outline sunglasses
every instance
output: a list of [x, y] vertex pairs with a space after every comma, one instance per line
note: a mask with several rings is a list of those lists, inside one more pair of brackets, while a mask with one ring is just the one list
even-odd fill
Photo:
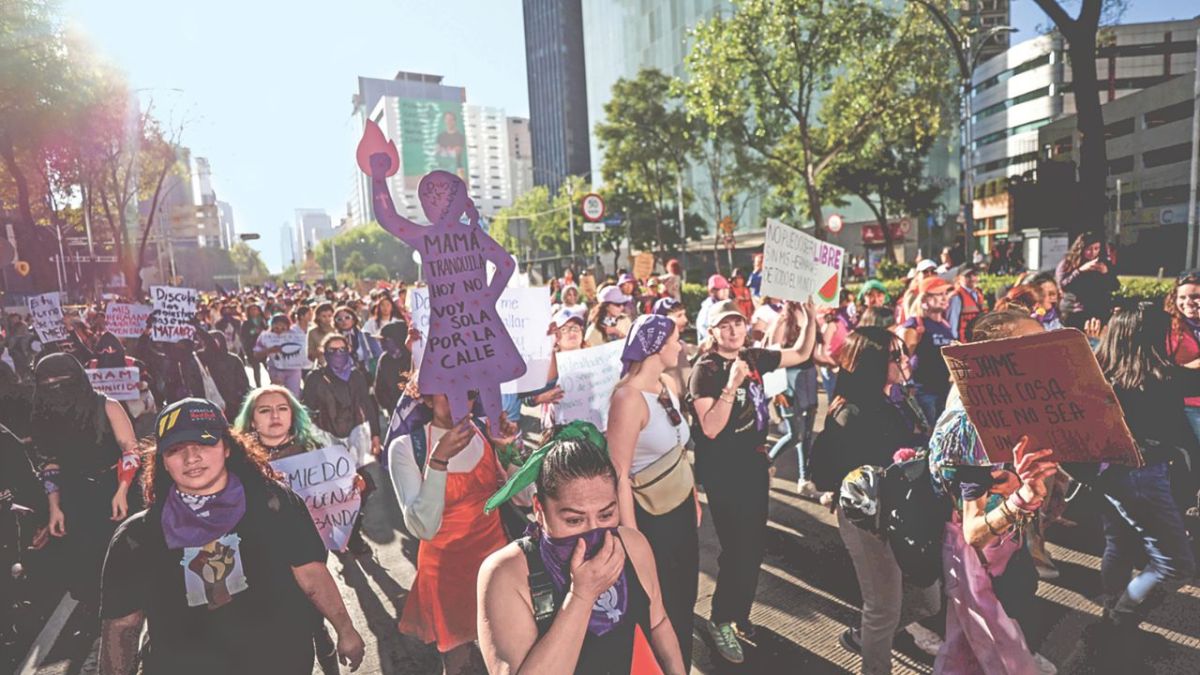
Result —
[[332, 347], [325, 350], [328, 353], [348, 353], [349, 349], [346, 347]]
[[335, 320], [340, 321], [352, 321], [354, 317], [350, 315], [346, 315], [341, 315], [335, 316]]
[[679, 426], [682, 422], [682, 417], [680, 413], [676, 408], [667, 390], [664, 388], [660, 393], [657, 400], [667, 413], [669, 421], [673, 427]]

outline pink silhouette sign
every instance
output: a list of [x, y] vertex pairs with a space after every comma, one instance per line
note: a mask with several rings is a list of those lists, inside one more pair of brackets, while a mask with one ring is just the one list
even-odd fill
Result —
[[[512, 257], [480, 227], [478, 212], [462, 179], [445, 171], [434, 171], [421, 178], [417, 194], [430, 225], [423, 226], [398, 215], [385, 180], [399, 170], [399, 155], [393, 142], [387, 141], [376, 123], [368, 121], [356, 153], [359, 167], [371, 177], [374, 217], [387, 231], [420, 252], [429, 289], [430, 319], [426, 351], [418, 381], [421, 394], [446, 394], [454, 419], [461, 419], [471, 411], [469, 393], [475, 391], [493, 427], [498, 429], [501, 412], [501, 383], [518, 378], [526, 372], [526, 366], [496, 309], [497, 301], [516, 268]], [[487, 262], [497, 268], [489, 284], [487, 278]], [[466, 213], [469, 224], [460, 221]]]

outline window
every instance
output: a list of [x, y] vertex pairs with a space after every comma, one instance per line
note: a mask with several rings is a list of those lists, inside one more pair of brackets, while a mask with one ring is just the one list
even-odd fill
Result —
[[1067, 136], [1054, 141], [1051, 156], [1054, 157], [1071, 153], [1073, 148], [1073, 139], [1071, 136]]
[[1142, 207], [1147, 208], [1174, 204], [1187, 203], [1189, 197], [1187, 184], [1163, 188], [1151, 189], [1142, 191], [1141, 197]]
[[1134, 129], [1134, 118], [1130, 117], [1105, 125], [1105, 138], [1109, 139], [1118, 138], [1133, 133]]
[[1016, 66], [1009, 70], [1004, 71], [980, 83], [976, 87], [976, 91], [980, 92], [995, 86], [1014, 76], [1050, 63], [1051, 55], [1048, 53], [1041, 56], [1036, 57]]
[[977, 112], [974, 117], [975, 121], [1003, 112], [1012, 107], [1017, 105], [1044, 97], [1049, 96], [1051, 87], [1047, 86], [1020, 95], [985, 108]]
[[1124, 157], [1109, 159], [1108, 164], [1108, 175], [1114, 175], [1133, 172], [1134, 162], [1134, 157], [1130, 155]]
[[1097, 46], [1097, 58], [1146, 56], [1172, 54], [1187, 54], [1194, 53], [1196, 49], [1196, 41], [1189, 41], [1161, 42], [1134, 44]]
[[1191, 152], [1191, 142], [1186, 142], [1154, 150], [1143, 152], [1143, 165], [1146, 169], [1164, 165], [1188, 160]]
[[1190, 100], [1185, 100], [1174, 104], [1145, 113], [1145, 125], [1148, 130], [1159, 126], [1192, 117], [1193, 111], [1193, 102]]

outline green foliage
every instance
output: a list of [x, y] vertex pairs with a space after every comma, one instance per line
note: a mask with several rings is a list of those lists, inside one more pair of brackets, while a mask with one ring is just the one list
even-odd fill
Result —
[[388, 270], [382, 265], [377, 263], [373, 263], [364, 267], [359, 275], [360, 278], [370, 280], [389, 280], [389, 275]]
[[[1119, 279], [1121, 284], [1114, 297], [1131, 302], [1147, 301], [1160, 304], [1174, 288], [1173, 280], [1148, 277], [1121, 276]], [[977, 286], [989, 301], [994, 303], [997, 293], [1005, 292], [1018, 282], [1020, 275], [981, 275]], [[898, 278], [887, 278], [879, 277], [884, 283], [890, 296], [894, 299], [907, 287], [907, 280], [902, 275]], [[860, 282], [845, 285], [850, 290], [856, 295], [861, 287]]]
[[269, 277], [269, 270], [258, 251], [254, 249], [244, 242], [236, 242], [229, 251], [230, 259], [235, 272], [242, 276], [243, 283], [258, 284]]
[[332, 251], [336, 245], [338, 260], [339, 274], [344, 273], [354, 276], [364, 273], [369, 266], [379, 264], [392, 276], [409, 279], [416, 279], [418, 269], [412, 259], [412, 249], [374, 223], [365, 225], [338, 232], [332, 237], [318, 243], [314, 253], [318, 265], [329, 274], [333, 272]]
[[880, 261], [877, 265], [875, 271], [876, 276], [881, 280], [887, 281], [895, 279], [903, 279], [912, 266], [886, 258]]
[[694, 283], [684, 283], [681, 290], [683, 303], [687, 308], [688, 317], [696, 317], [703, 302], [708, 296], [707, 288], [705, 285]]
[[1170, 279], [1161, 279], [1154, 277], [1119, 277], [1121, 285], [1115, 296], [1119, 298], [1133, 302], [1147, 301], [1156, 303], [1160, 303], [1172, 293], [1174, 288], [1174, 281]]

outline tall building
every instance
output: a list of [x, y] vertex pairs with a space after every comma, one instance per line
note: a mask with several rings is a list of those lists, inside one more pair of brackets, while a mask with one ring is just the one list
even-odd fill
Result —
[[332, 219], [324, 209], [307, 209], [301, 208], [295, 210], [295, 256], [302, 258], [305, 252], [311, 249], [315, 249], [318, 242], [325, 240], [333, 235], [333, 226]]
[[283, 267], [296, 266], [300, 263], [303, 257], [297, 254], [296, 245], [295, 231], [291, 225], [284, 223], [281, 227], [280, 233], [281, 251], [281, 262]]
[[[985, 30], [997, 26], [1009, 26], [1011, 21], [1010, 0], [961, 0], [960, 6], [963, 13], [968, 16], [974, 16], [980, 30]], [[1007, 31], [995, 34], [980, 48], [980, 63], [1006, 51], [1010, 45], [1010, 35]]]
[[[1075, 103], [1071, 89], [1072, 75], [1063, 38], [1055, 32], [1018, 43], [1001, 54], [981, 64], [974, 73], [972, 101], [973, 119], [973, 140], [969, 148], [969, 164], [974, 174], [975, 191], [973, 209], [977, 236], [986, 251], [992, 240], [1010, 237], [1007, 179], [1035, 169], [1039, 155], [1039, 129], [1062, 117], [1075, 114]], [[1198, 19], [1185, 20], [1118, 25], [1104, 28], [1098, 37], [1097, 66], [1103, 104], [1194, 72]]]
[[[523, 8], [528, 90], [529, 94], [534, 184], [548, 186], [555, 192], [567, 175], [585, 175], [593, 166], [589, 121], [599, 119], [590, 115], [591, 75], [585, 66], [585, 39], [582, 0], [524, 0]], [[602, 2], [605, 11], [620, 13], [629, 3]]]
[[512, 169], [509, 155], [508, 120], [502, 108], [466, 104], [464, 108], [467, 154], [468, 177], [467, 181], [470, 195], [481, 215], [489, 219], [500, 209], [512, 204], [513, 198], [512, 181]]
[[534, 174], [531, 145], [530, 122], [528, 118], [514, 117], [508, 117], [507, 122], [509, 149], [509, 158], [513, 197], [514, 201], [534, 187], [533, 177]]
[[231, 248], [235, 242], [237, 236], [234, 221], [232, 207], [228, 202], [218, 200], [216, 203], [221, 236], [224, 241], [224, 248]]

